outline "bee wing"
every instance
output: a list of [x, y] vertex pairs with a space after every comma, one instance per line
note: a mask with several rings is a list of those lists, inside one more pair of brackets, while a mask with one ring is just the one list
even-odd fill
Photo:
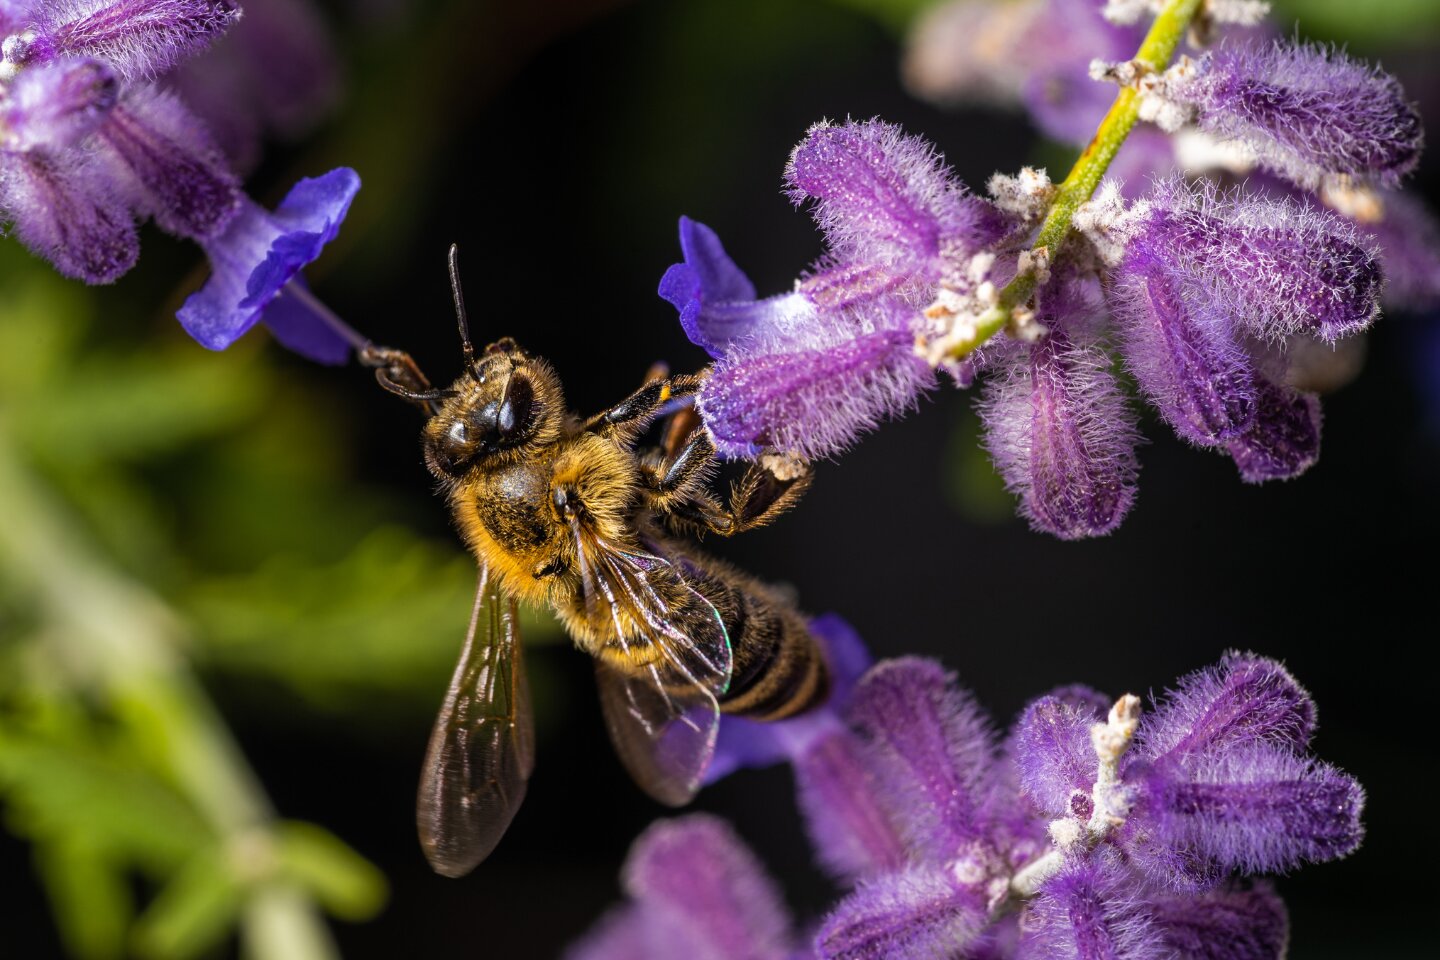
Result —
[[468, 873], [495, 848], [522, 802], [534, 764], [534, 719], [520, 649], [520, 635], [515, 600], [503, 595], [495, 579], [482, 564], [475, 603], [464, 647], [428, 743], [417, 802], [417, 821], [422, 847], [434, 871], [454, 878]]
[[[685, 582], [669, 561], [651, 554], [610, 546], [578, 522], [572, 523], [585, 601], [593, 616], [602, 606], [614, 621], [618, 638], [632, 632], [631, 642], [621, 641], [622, 654], [629, 656], [632, 647], [645, 643], [658, 649], [646, 665], [631, 670], [597, 658], [597, 679], [607, 727], [618, 755], [636, 782], [657, 801], [678, 807], [692, 799], [712, 756], [719, 722], [718, 696], [729, 687], [732, 654], [723, 621], [714, 605]], [[632, 624], [640, 628], [641, 636], [633, 637]]]

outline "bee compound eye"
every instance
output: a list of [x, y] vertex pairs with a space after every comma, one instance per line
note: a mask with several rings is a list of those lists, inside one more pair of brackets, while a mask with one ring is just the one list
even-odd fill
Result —
[[458, 445], [462, 445], [468, 443], [470, 439], [469, 431], [466, 423], [462, 420], [457, 420], [452, 424], [447, 432], [447, 438], [450, 442]]
[[502, 439], [513, 439], [518, 433], [522, 433], [529, 422], [534, 404], [534, 389], [528, 378], [520, 375], [511, 377], [504, 400], [498, 411], [496, 423], [498, 433]]

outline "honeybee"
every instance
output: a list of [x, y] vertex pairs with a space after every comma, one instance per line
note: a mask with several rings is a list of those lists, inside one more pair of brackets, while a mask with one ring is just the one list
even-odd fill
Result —
[[[421, 434], [425, 463], [440, 483], [465, 542], [479, 563], [479, 582], [467, 638], [428, 745], [416, 809], [420, 839], [431, 866], [443, 876], [461, 876], [475, 868], [496, 846], [523, 799], [534, 761], [533, 721], [520, 648], [516, 600], [549, 605], [579, 647], [594, 658], [605, 723], [618, 755], [638, 785], [662, 804], [681, 805], [693, 798], [713, 753], [721, 711], [769, 721], [794, 716], [824, 699], [829, 683], [824, 658], [804, 619], [786, 598], [740, 571], [697, 552], [686, 538], [708, 532], [728, 536], [766, 523], [795, 503], [811, 481], [807, 465], [778, 456], [748, 469], [724, 504], [707, 489], [717, 458], [691, 402], [704, 377], [653, 371], [640, 388], [616, 405], [587, 419], [567, 413], [560, 381], [550, 365], [504, 337], [477, 354], [471, 344], [454, 246], [448, 264], [463, 355], [463, 371], [450, 387], [435, 390], [407, 353], [371, 346], [361, 354], [384, 388], [421, 407], [429, 418]], [[660, 446], [638, 450], [639, 438], [663, 415]]]

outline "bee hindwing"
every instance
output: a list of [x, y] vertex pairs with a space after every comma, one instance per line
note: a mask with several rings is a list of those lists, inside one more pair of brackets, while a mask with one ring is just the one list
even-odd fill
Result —
[[422, 847], [431, 865], [439, 874], [454, 877], [466, 874], [488, 856], [503, 835], [522, 802], [534, 763], [534, 727], [528, 688], [525, 678], [515, 600], [502, 594], [496, 581], [482, 564], [470, 625], [464, 647], [428, 744], [417, 803], [417, 821]]

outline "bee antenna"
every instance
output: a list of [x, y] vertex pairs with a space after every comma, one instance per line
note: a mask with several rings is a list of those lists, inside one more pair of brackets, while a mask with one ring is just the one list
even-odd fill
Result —
[[453, 300], [462, 346], [464, 364], [467, 369], [473, 365], [474, 355], [474, 348], [470, 338], [467, 313], [465, 307], [458, 265], [458, 244], [451, 243], [448, 254], [448, 267]]

